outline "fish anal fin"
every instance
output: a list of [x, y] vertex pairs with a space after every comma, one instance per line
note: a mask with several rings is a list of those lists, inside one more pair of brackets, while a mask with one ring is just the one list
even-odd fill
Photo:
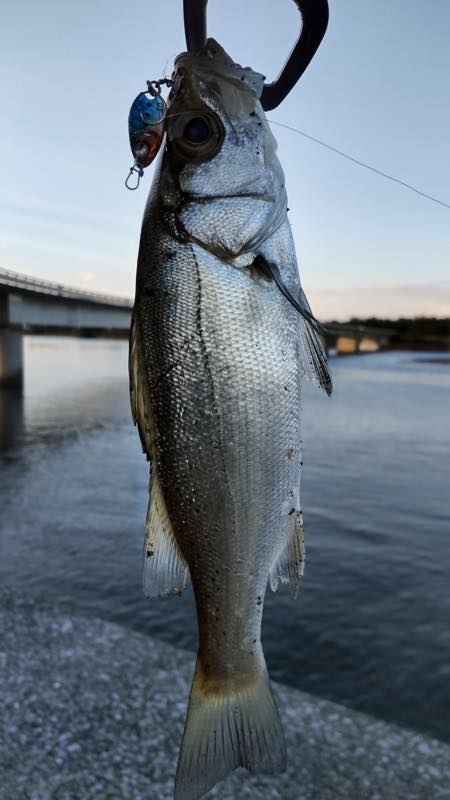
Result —
[[291, 515], [292, 521], [287, 541], [281, 552], [277, 556], [270, 570], [270, 585], [273, 592], [277, 591], [279, 581], [290, 585], [291, 592], [295, 596], [297, 595], [299, 582], [304, 572], [305, 552], [303, 526], [303, 519], [301, 510], [294, 510]]
[[155, 464], [153, 465], [150, 486], [150, 498], [145, 529], [144, 550], [143, 581], [143, 589], [145, 597], [163, 597], [172, 594], [180, 594], [187, 585], [189, 578], [189, 570], [176, 541], [166, 507]]

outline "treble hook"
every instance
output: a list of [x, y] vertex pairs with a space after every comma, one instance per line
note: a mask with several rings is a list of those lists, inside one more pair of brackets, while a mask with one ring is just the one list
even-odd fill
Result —
[[[140, 181], [144, 173], [144, 171], [142, 167], [135, 163], [134, 163], [130, 170], [125, 182], [126, 188], [133, 191], [139, 187]], [[133, 172], [137, 172], [137, 181], [135, 186], [129, 185], [130, 178], [132, 177]]]
[[[264, 85], [261, 97], [261, 105], [265, 111], [274, 109], [282, 102], [302, 75], [316, 52], [325, 33], [328, 23], [329, 12], [327, 0], [294, 0], [300, 12], [302, 19], [302, 28], [296, 43], [287, 60], [279, 76], [274, 82]], [[205, 48], [207, 40], [206, 8], [208, 0], [184, 0], [184, 20], [187, 48], [189, 52], [201, 52]]]

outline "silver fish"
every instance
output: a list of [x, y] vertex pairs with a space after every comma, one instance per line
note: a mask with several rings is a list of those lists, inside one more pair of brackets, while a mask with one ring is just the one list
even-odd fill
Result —
[[151, 461], [151, 489], [145, 536], [143, 585], [147, 597], [180, 593], [191, 578], [198, 616], [199, 650], [177, 770], [175, 800], [196, 800], [233, 769], [243, 766], [252, 772], [278, 773], [285, 767], [285, 747], [281, 723], [269, 681], [260, 639], [263, 605], [267, 582], [275, 592], [279, 581], [290, 583], [294, 594], [303, 571], [304, 551], [300, 495], [300, 391], [302, 375], [309, 373], [328, 393], [332, 390], [323, 346], [301, 286], [287, 210], [284, 175], [276, 154], [276, 144], [259, 101], [264, 77], [233, 62], [220, 45], [210, 38], [203, 54], [184, 53], [176, 58], [167, 122], [167, 137], [143, 219], [130, 346], [131, 403], [144, 450]]

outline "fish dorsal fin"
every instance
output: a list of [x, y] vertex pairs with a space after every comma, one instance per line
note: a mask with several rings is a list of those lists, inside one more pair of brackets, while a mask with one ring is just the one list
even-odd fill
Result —
[[[157, 472], [156, 463], [154, 459], [151, 469], [150, 494], [145, 530], [144, 550], [143, 585], [144, 595], [148, 597], [165, 596], [175, 593], [180, 593], [186, 586], [189, 576], [188, 567], [178, 547], [169, 517]], [[148, 460], [152, 460], [155, 437], [155, 428], [151, 412], [150, 393], [147, 372], [144, 360], [139, 318], [137, 311], [134, 309], [130, 334], [129, 368], [130, 384], [130, 396], [133, 419], [138, 428], [143, 450]]]
[[151, 469], [150, 496], [145, 530], [144, 549], [143, 584], [143, 590], [146, 597], [166, 596], [181, 593], [188, 583], [189, 573], [187, 565], [180, 551], [174, 535], [155, 466]]
[[275, 559], [270, 570], [270, 585], [273, 592], [277, 591], [279, 579], [283, 583], [289, 583], [293, 596], [297, 595], [299, 581], [302, 576], [304, 571], [305, 553], [303, 527], [303, 519], [301, 510], [293, 510], [291, 514], [292, 521], [288, 536], [288, 540], [281, 551]]

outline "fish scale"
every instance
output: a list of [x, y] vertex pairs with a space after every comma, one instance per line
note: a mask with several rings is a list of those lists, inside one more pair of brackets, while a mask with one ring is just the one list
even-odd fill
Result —
[[[323, 347], [310, 321], [300, 318], [264, 265], [276, 264], [285, 285], [309, 309], [302, 292], [287, 214], [283, 172], [276, 156], [276, 145], [257, 98], [258, 75], [235, 64], [213, 40], [208, 40], [208, 57], [185, 54], [177, 58], [167, 140], [144, 217], [139, 257], [130, 352], [131, 397], [134, 417], [152, 467], [151, 491], [145, 543], [144, 591], [150, 596], [177, 593], [192, 580], [198, 618], [199, 650], [178, 766], [175, 793], [176, 800], [195, 800], [235, 767], [244, 766], [251, 771], [277, 772], [285, 767], [285, 749], [281, 723], [270, 686], [260, 638], [264, 598], [268, 582], [276, 590], [279, 579], [290, 584], [294, 593], [303, 570], [304, 554], [299, 490], [301, 446], [300, 421], [301, 378], [309, 372], [322, 384], [327, 373]], [[208, 124], [211, 139], [200, 143], [183, 142], [176, 118], [202, 120], [201, 133]], [[211, 63], [214, 70], [214, 88], [207, 93]]]

